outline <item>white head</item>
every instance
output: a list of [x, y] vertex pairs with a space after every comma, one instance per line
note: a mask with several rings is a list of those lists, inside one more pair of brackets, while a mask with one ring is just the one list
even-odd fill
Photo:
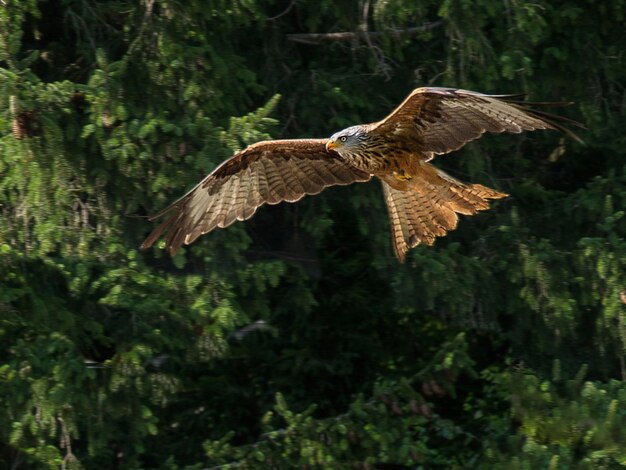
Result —
[[328, 151], [333, 150], [337, 152], [341, 155], [348, 155], [352, 153], [359, 153], [360, 150], [364, 148], [366, 137], [367, 135], [362, 126], [357, 125], [347, 128], [332, 135], [326, 144], [326, 148]]

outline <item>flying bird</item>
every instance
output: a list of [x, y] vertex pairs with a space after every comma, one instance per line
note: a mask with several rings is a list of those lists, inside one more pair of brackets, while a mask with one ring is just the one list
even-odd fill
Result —
[[299, 139], [262, 141], [249, 146], [221, 164], [185, 195], [149, 219], [166, 218], [147, 238], [141, 248], [151, 247], [165, 232], [165, 245], [172, 255], [184, 244], [189, 244], [217, 227], [224, 228], [239, 220], [248, 220], [261, 205], [297, 201], [306, 195], [316, 195], [329, 186], [366, 182], [375, 177], [381, 180], [390, 219], [394, 252], [399, 261], [403, 262], [409, 249], [421, 243], [432, 245], [435, 239], [456, 228], [459, 214], [470, 215], [489, 208], [489, 200], [502, 198], [508, 195], [479, 184], [462, 183], [429, 163], [435, 156], [449, 153], [480, 137], [484, 132], [511, 133], [541, 129], [555, 129], [576, 140], [581, 140], [563, 124], [583, 127], [581, 123], [534, 108], [565, 105], [570, 103], [534, 103], [522, 101], [524, 95], [488, 95], [462, 89], [423, 87], [414, 90], [400, 105], [381, 121], [349, 127], [336, 133], [327, 139]]

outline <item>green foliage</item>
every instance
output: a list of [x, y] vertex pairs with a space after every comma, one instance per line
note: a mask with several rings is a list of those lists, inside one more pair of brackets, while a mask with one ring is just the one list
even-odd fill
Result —
[[566, 380], [561, 377], [559, 359], [554, 361], [554, 371], [551, 379], [542, 379], [530, 371], [522, 370], [501, 376], [500, 381], [513, 391], [511, 398], [513, 416], [520, 424], [516, 436], [510, 440], [508, 454], [492, 449], [487, 452], [493, 460], [491, 468], [513, 468], [518, 469], [553, 468], [608, 469], [623, 467], [626, 463], [625, 445], [626, 441], [623, 425], [623, 410], [625, 405], [626, 393], [623, 381], [613, 380], [603, 383], [584, 381], [588, 369], [584, 365], [573, 379]]
[[449, 343], [445, 343], [428, 364], [412, 376], [393, 380], [380, 380], [374, 383], [370, 397], [360, 394], [349, 405], [346, 412], [329, 418], [315, 419], [316, 406], [312, 405], [300, 413], [292, 411], [281, 393], [276, 394], [274, 409], [263, 416], [264, 432], [260, 441], [246, 446], [233, 446], [228, 441], [232, 435], [218, 441], [208, 442], [204, 446], [210, 464], [226, 468], [265, 468], [276, 464], [287, 467], [309, 466], [332, 467], [350, 464], [357, 468], [383, 463], [414, 465], [428, 462], [430, 467], [452, 468], [477, 457], [471, 453], [452, 451], [460, 442], [476, 438], [452, 420], [437, 413], [437, 403], [455, 391], [454, 383], [461, 373], [473, 374], [473, 362], [467, 355], [467, 346], [463, 335], [459, 335]]
[[[615, 468], [625, 465], [626, 291], [624, 108], [626, 86], [623, 27], [626, 2], [451, 0], [294, 1], [226, 0], [163, 2], [0, 0], [0, 467], [25, 468]], [[381, 118], [416, 85], [457, 86], [491, 93], [527, 92], [532, 100], [573, 100], [577, 105], [557, 112], [586, 122], [582, 146], [551, 132], [485, 138], [436, 163], [461, 179], [483, 183], [512, 194], [485, 213], [461, 221], [458, 229], [432, 247], [418, 247], [398, 266], [391, 251], [385, 207], [376, 183], [329, 189], [319, 196], [263, 209], [251, 220], [205, 236], [172, 258], [159, 247], [142, 253], [137, 248], [154, 224], [145, 218], [175, 199], [236, 150], [261, 139], [328, 135], [342, 127]], [[350, 41], [325, 38], [293, 36], [353, 31]]]

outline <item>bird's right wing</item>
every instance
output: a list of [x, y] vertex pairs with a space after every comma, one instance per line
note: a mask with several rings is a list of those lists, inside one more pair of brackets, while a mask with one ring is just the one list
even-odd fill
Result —
[[372, 176], [342, 161], [338, 154], [325, 148], [326, 139], [302, 139], [266, 141], [252, 145], [225, 161], [183, 197], [150, 218], [152, 220], [164, 216], [168, 217], [145, 240], [140, 248], [147, 248], [153, 245], [165, 231], [166, 247], [173, 255], [184, 244], [190, 244], [198, 237], [218, 227], [225, 228], [237, 220], [246, 220], [253, 216], [257, 208], [265, 204], [276, 204], [283, 201], [296, 202], [306, 195], [318, 195], [325, 187], [369, 181]]
[[391, 113], [381, 121], [370, 125], [370, 132], [381, 134], [387, 138], [411, 143], [414, 148], [429, 159], [436, 155], [446, 154], [460, 148], [468, 142], [477, 139], [486, 132], [500, 133], [505, 132], [517, 133], [541, 129], [552, 129], [560, 131], [576, 140], [581, 141], [572, 131], [566, 128], [563, 124], [584, 127], [579, 123], [564, 117], [548, 113], [532, 107], [564, 106], [571, 103], [527, 102], [518, 100], [522, 95], [487, 95], [467, 90], [432, 87], [423, 87], [415, 90]]

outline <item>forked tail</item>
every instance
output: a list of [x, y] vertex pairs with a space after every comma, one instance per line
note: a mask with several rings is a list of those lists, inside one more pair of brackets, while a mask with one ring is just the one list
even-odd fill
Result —
[[389, 176], [381, 177], [384, 194], [389, 213], [394, 251], [400, 262], [404, 262], [408, 250], [421, 243], [432, 245], [436, 237], [446, 235], [447, 231], [455, 229], [458, 222], [458, 214], [471, 215], [489, 208], [489, 199], [499, 199], [508, 195], [478, 184], [465, 184], [451, 177], [442, 171], [427, 163], [421, 163], [420, 170], [407, 181], [405, 190], [399, 189], [400, 185]]

